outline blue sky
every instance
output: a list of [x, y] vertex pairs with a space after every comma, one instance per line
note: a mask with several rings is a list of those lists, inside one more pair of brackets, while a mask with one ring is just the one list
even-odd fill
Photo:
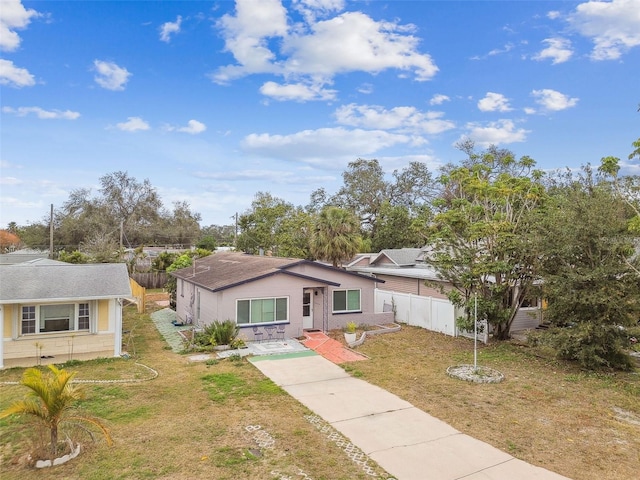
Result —
[[257, 191], [267, 191], [296, 205], [307, 205], [311, 191], [321, 187], [334, 194], [349, 161], [376, 158], [388, 173], [414, 160], [425, 162], [435, 173], [441, 164], [464, 159], [454, 144], [469, 137], [480, 147], [495, 144], [534, 158], [542, 169], [577, 168], [611, 154], [622, 159], [625, 174], [640, 174], [639, 163], [626, 160], [640, 131], [640, 0], [584, 1], [418, 1], [273, 0], [203, 1], [32, 1], [0, 0], [0, 55], [1, 123], [0, 228], [15, 220], [20, 226], [45, 218], [51, 203], [60, 208], [73, 189], [90, 188], [96, 193], [102, 175], [121, 170], [156, 187], [167, 209], [176, 201], [187, 201], [202, 217], [201, 225], [233, 223], [230, 217], [247, 209]]

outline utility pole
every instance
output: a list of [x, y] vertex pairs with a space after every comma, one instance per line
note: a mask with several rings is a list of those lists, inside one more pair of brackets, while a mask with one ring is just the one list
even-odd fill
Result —
[[238, 229], [238, 214], [236, 211], [235, 216], [235, 226], [234, 245], [234, 249], [237, 249], [237, 245]]
[[53, 204], [51, 204], [50, 209], [50, 232], [49, 253], [49, 258], [53, 260], [53, 233], [54, 225], [53, 208]]

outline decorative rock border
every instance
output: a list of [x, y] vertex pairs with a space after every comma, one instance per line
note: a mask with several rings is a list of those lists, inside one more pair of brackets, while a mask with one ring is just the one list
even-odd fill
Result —
[[384, 325], [374, 325], [379, 328], [372, 330], [368, 330], [364, 331], [360, 338], [355, 341], [347, 344], [351, 348], [352, 348], [363, 344], [367, 336], [371, 336], [380, 334], [393, 333], [401, 330], [401, 325], [395, 323], [393, 327], [388, 327]]
[[461, 365], [451, 366], [447, 368], [447, 375], [454, 378], [476, 383], [501, 383], [504, 379], [504, 375], [500, 372], [491, 368], [471, 365], [467, 364], [463, 364]]
[[81, 448], [80, 444], [76, 445], [74, 450], [73, 445], [69, 439], [68, 442], [72, 451], [70, 453], [57, 458], [53, 459], [53, 463], [50, 459], [46, 460], [40, 460], [36, 461], [35, 466], [38, 469], [61, 465], [75, 458], [80, 454]]
[[[151, 376], [145, 378], [133, 379], [124, 379], [102, 380], [90, 380], [72, 379], [70, 383], [83, 384], [109, 384], [122, 383], [120, 384], [129, 383], [139, 383], [149, 381], [154, 379], [158, 377], [159, 373], [152, 368], [139, 362], [136, 362], [133, 364], [143, 367], [148, 370], [151, 374]], [[0, 381], [0, 385], [20, 385], [20, 381]]]

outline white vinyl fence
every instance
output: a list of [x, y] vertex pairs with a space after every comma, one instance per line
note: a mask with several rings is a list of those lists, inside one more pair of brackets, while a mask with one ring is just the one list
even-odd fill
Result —
[[409, 294], [387, 291], [376, 289], [375, 298], [375, 311], [378, 312], [386, 311], [393, 305], [396, 321], [410, 325], [420, 327], [452, 336], [456, 336], [457, 332], [455, 324], [455, 310], [453, 305], [447, 300]]

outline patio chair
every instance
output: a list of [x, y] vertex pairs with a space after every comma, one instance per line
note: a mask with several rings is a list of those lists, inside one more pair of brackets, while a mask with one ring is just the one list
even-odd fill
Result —
[[275, 333], [276, 327], [274, 326], [266, 326], [264, 328], [267, 334], [268, 338], [269, 341], [273, 339], [274, 331]]
[[276, 339], [278, 339], [284, 341], [285, 337], [285, 325], [279, 325], [277, 326], [276, 335]]
[[259, 328], [255, 326], [253, 328], [252, 326], [254, 337], [254, 341], [261, 342], [263, 338], [264, 334], [264, 332], [259, 331]]

